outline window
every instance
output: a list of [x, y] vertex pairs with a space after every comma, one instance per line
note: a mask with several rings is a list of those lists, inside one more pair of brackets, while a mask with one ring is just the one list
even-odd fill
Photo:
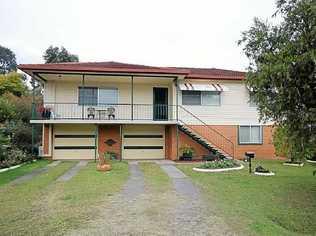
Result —
[[79, 87], [79, 105], [88, 105], [109, 104], [117, 104], [118, 102], [118, 90], [115, 88], [107, 88], [87, 87]]
[[219, 106], [220, 104], [220, 92], [214, 91], [182, 91], [182, 105], [215, 105]]
[[262, 126], [239, 126], [239, 144], [262, 144], [263, 142], [262, 138], [263, 134], [262, 133]]
[[215, 105], [219, 106], [220, 104], [220, 92], [214, 91], [215, 92], [211, 91], [203, 91], [202, 94], [202, 105]]
[[201, 91], [182, 91], [182, 105], [201, 105]]
[[117, 104], [118, 102], [118, 91], [117, 89], [107, 88], [99, 88], [98, 104]]
[[79, 105], [97, 105], [98, 101], [98, 88], [94, 87], [79, 87]]

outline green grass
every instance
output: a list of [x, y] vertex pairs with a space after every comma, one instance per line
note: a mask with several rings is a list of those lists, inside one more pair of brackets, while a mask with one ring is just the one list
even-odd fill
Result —
[[280, 161], [255, 161], [254, 166], [260, 164], [276, 173], [276, 176], [270, 177], [265, 177], [250, 175], [248, 173], [248, 169], [223, 173], [201, 173], [192, 171], [193, 165], [179, 165], [177, 166], [193, 179], [193, 181], [200, 185], [212, 205], [215, 205], [220, 213], [227, 218], [227, 220], [236, 231], [254, 235], [298, 235], [305, 234], [314, 235], [316, 231], [316, 177], [312, 176], [312, 172], [316, 167], [308, 164], [303, 167], [297, 167], [283, 166]]
[[151, 162], [140, 162], [139, 165], [142, 172], [143, 172], [146, 186], [152, 191], [155, 191], [160, 192], [165, 191], [171, 188], [171, 183], [170, 179], [165, 172], [161, 169], [159, 165]]
[[64, 234], [70, 230], [83, 226], [87, 222], [94, 219], [99, 213], [100, 207], [107, 203], [108, 197], [118, 192], [128, 177], [128, 165], [124, 162], [114, 162], [112, 171], [104, 173], [96, 171], [96, 164], [92, 161], [85, 167], [74, 177], [69, 182], [55, 182], [54, 180], [78, 162], [63, 162], [48, 172], [47, 174], [39, 176], [25, 184], [15, 187], [8, 187], [0, 193], [0, 202], [5, 204], [5, 210], [0, 210], [0, 231], [2, 235], [18, 234], [22, 235], [26, 234], [39, 235], [60, 235]]
[[[35, 228], [37, 224], [35, 223], [38, 219], [32, 221], [33, 216], [37, 214], [34, 211], [33, 204], [46, 195], [45, 191], [48, 185], [52, 183], [55, 179], [76, 163], [67, 162], [59, 165], [51, 169], [46, 173], [44, 173], [35, 177], [31, 180], [27, 182], [15, 185], [10, 184], [3, 186], [0, 190], [0, 200], [1, 204], [0, 219], [0, 231], [2, 235], [10, 235], [17, 234], [21, 235], [26, 234], [31, 234], [33, 227]], [[39, 214], [36, 218], [40, 218]]]
[[16, 169], [14, 169], [4, 172], [0, 173], [0, 186], [6, 184], [20, 176], [24, 175], [30, 172], [35, 169], [43, 167], [48, 164], [48, 161], [46, 160], [41, 160], [34, 162], [25, 164], [20, 167]]

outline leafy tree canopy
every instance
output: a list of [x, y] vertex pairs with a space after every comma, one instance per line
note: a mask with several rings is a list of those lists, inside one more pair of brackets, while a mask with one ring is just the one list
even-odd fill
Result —
[[303, 158], [306, 153], [306, 147], [316, 145], [315, 131], [316, 121], [316, 0], [277, 0], [277, 11], [274, 16], [280, 16], [282, 20], [281, 23], [274, 25], [256, 18], [252, 27], [247, 31], [243, 32], [242, 38], [238, 43], [244, 46], [243, 50], [250, 61], [246, 81], [247, 85], [254, 94], [254, 99], [258, 106], [261, 120], [265, 121], [272, 120], [279, 126], [286, 127], [289, 140], [292, 140], [291, 148], [295, 149], [296, 157]]
[[17, 96], [21, 96], [27, 92], [27, 87], [24, 82], [23, 79], [24, 78], [22, 75], [15, 72], [11, 72], [11, 73], [3, 75], [0, 75], [0, 96], [4, 94], [5, 93], [11, 93]]
[[17, 66], [15, 54], [8, 48], [4, 47], [0, 45], [0, 74], [3, 74], [8, 73], [11, 71], [16, 71], [16, 68]]
[[78, 56], [70, 53], [62, 46], [59, 48], [60, 47], [56, 47], [50, 46], [45, 52], [43, 56], [45, 63], [52, 63], [71, 62], [78, 62], [79, 60]]

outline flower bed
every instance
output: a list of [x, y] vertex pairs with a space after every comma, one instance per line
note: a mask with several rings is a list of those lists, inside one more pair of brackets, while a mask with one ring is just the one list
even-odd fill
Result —
[[283, 163], [283, 165], [290, 166], [302, 167], [304, 164], [303, 162], [295, 162], [287, 161]]
[[239, 170], [244, 168], [244, 166], [242, 165], [237, 163], [236, 161], [227, 159], [221, 159], [223, 160], [218, 160], [207, 162], [204, 163], [197, 167], [193, 168], [194, 171], [203, 172], [220, 172], [234, 170]]

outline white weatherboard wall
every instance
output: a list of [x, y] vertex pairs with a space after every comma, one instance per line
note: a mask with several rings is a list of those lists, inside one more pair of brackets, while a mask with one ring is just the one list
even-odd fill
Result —
[[[192, 106], [183, 106], [189, 111], [200, 118], [204, 122], [211, 125], [240, 125], [259, 124], [257, 108], [249, 105], [249, 93], [244, 83], [237, 81], [221, 81], [199, 80], [191, 80], [190, 83], [217, 83], [222, 84], [227, 87], [230, 91], [221, 92], [221, 102], [220, 106], [200, 106], [196, 105]], [[197, 120], [193, 118], [185, 112], [180, 110], [179, 116], [184, 122], [195, 125], [202, 125]], [[182, 94], [179, 89], [179, 104], [182, 105]]]

